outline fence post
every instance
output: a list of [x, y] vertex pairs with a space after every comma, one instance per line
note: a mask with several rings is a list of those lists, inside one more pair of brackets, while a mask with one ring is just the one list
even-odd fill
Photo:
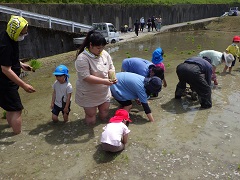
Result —
[[51, 29], [52, 28], [51, 23], [51, 17], [49, 17], [49, 28]]
[[72, 23], [72, 32], [74, 32], [74, 23]]

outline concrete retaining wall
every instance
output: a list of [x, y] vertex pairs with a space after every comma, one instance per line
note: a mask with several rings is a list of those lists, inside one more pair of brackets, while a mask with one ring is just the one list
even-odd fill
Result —
[[[33, 59], [50, 56], [53, 55], [71, 51], [75, 49], [73, 42], [73, 38], [79, 36], [79, 34], [66, 32], [62, 31], [44, 28], [35, 27], [33, 26], [29, 26], [29, 33], [25, 40], [20, 42], [19, 43], [20, 55], [19, 53], [20, 58], [26, 58]], [[6, 29], [7, 22], [0, 22], [0, 29], [2, 30]]]
[[[131, 28], [136, 19], [139, 19], [143, 16], [146, 20], [153, 15], [157, 17], [162, 16], [163, 24], [166, 25], [178, 23], [195, 20], [211, 17], [217, 16], [221, 16], [224, 12], [229, 10], [229, 5], [221, 4], [220, 5], [216, 4], [190, 5], [183, 5], [165, 6], [157, 4], [153, 5], [90, 5], [68, 4], [1, 4], [3, 5], [20, 9], [28, 11], [60, 18], [90, 25], [94, 22], [110, 22], [114, 24], [119, 31], [120, 27], [126, 24]], [[34, 25], [41, 26], [47, 26], [48, 24], [33, 20], [29, 21]], [[0, 13], [1, 17], [5, 20], [9, 18]]]

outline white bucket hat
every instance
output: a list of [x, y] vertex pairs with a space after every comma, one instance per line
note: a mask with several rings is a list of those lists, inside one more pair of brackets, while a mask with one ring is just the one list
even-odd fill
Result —
[[234, 60], [234, 56], [231, 54], [230, 53], [228, 54], [225, 52], [223, 52], [223, 54], [225, 61], [226, 66], [231, 67], [231, 65]]

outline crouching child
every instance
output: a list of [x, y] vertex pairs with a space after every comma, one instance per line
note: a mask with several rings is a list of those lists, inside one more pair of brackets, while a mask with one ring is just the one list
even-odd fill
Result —
[[118, 152], [124, 150], [126, 144], [128, 139], [128, 135], [130, 131], [128, 128], [129, 122], [132, 122], [129, 117], [129, 112], [123, 109], [118, 109], [120, 110], [117, 110], [114, 116], [110, 119], [108, 124], [103, 128], [104, 130], [101, 137], [101, 145], [103, 150], [105, 151], [114, 152]]

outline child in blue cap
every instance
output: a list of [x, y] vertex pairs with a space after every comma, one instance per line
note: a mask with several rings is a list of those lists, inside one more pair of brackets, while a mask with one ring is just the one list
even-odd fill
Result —
[[68, 118], [70, 110], [71, 100], [71, 96], [73, 91], [71, 83], [67, 80], [69, 79], [68, 68], [64, 65], [60, 65], [58, 66], [57, 66], [53, 74], [56, 78], [56, 80], [52, 86], [54, 90], [52, 96], [51, 106], [52, 112], [52, 118], [53, 122], [58, 122], [58, 116], [60, 112], [61, 111], [63, 115], [64, 122], [68, 122]]
[[[164, 50], [163, 52], [162, 48], [159, 47], [155, 49], [152, 55], [152, 63], [157, 67], [158, 67], [162, 68], [165, 73], [165, 66], [163, 62], [163, 58]], [[167, 83], [165, 77], [164, 78], [162, 81], [163, 81], [163, 86], [166, 87], [167, 87]]]

